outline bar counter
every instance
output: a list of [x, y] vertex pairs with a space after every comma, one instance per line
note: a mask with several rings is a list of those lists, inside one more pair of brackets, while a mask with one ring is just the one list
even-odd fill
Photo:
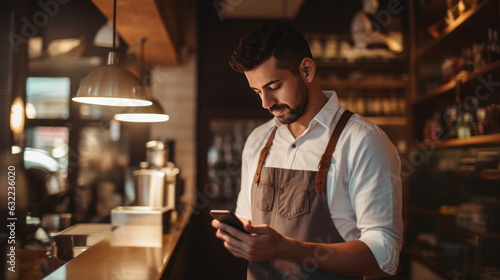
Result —
[[124, 280], [129, 279], [167, 279], [174, 263], [176, 254], [192, 213], [192, 206], [182, 212], [172, 223], [167, 230], [163, 230], [161, 225], [122, 225], [111, 231], [99, 242], [93, 245], [46, 277], [47, 280], [82, 279], [120, 279]]

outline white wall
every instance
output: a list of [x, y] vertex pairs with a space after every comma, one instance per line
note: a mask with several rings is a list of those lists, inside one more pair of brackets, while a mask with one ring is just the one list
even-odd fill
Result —
[[180, 65], [173, 67], [156, 67], [152, 72], [152, 89], [153, 97], [157, 99], [165, 111], [170, 117], [169, 121], [162, 123], [154, 124], [150, 131], [150, 139], [163, 139], [175, 141], [175, 164], [181, 169], [181, 176], [184, 181], [186, 189], [193, 191], [196, 180], [196, 117], [197, 91], [196, 68], [196, 57], [192, 55]]

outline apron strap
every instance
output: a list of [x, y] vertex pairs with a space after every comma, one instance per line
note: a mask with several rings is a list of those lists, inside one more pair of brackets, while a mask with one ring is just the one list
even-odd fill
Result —
[[[315, 186], [316, 193], [320, 193], [323, 189], [325, 185], [327, 173], [331, 162], [333, 152], [334, 152], [336, 145], [343, 130], [348, 121], [353, 114], [350, 110], [345, 110], [335, 128], [332, 134], [326, 149], [323, 155], [319, 164], [319, 170]], [[265, 146], [261, 151], [261, 152], [256, 172], [254, 178], [254, 182], [256, 185], [259, 181], [262, 168], [265, 160], [268, 154], [275, 136], [278, 127], [275, 126], [269, 137]]]
[[329, 169], [334, 150], [336, 146], [342, 132], [345, 126], [350, 118], [353, 114], [350, 110], [345, 110], [341, 117], [339, 121], [336, 125], [330, 139], [326, 149], [322, 157], [318, 167], [319, 169], [318, 175], [316, 180], [315, 189], [318, 194], [324, 189], [326, 183], [327, 173]]
[[270, 149], [277, 130], [277, 126], [275, 126], [269, 137], [265, 146], [261, 151], [257, 169], [254, 178], [254, 182], [256, 185], [259, 181], [261, 172], [263, 165], [264, 162], [268, 154]]

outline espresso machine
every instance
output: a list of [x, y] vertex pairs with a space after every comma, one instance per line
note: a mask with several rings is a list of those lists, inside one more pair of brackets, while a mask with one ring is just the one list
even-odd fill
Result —
[[174, 163], [168, 160], [168, 156], [169, 150], [163, 142], [155, 140], [146, 143], [146, 161], [140, 163], [140, 169], [133, 172], [134, 179], [135, 201], [134, 206], [143, 206], [176, 208], [179, 194], [178, 179], [179, 170]]
[[169, 156], [169, 150], [167, 145], [163, 141], [155, 140], [146, 143], [146, 161], [140, 163], [140, 168], [133, 171], [133, 193], [132, 204], [128, 206], [122, 206], [112, 209], [111, 214], [111, 221], [113, 226], [126, 225], [163, 225], [166, 229], [171, 221], [176, 218], [179, 202], [179, 198], [181, 193], [179, 183], [179, 170], [174, 163], [168, 160]]

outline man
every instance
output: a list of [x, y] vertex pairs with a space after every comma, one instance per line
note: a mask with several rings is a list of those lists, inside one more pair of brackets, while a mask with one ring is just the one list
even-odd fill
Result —
[[217, 230], [216, 236], [224, 241], [224, 245], [234, 256], [249, 260], [247, 279], [359, 279], [364, 275], [393, 275], [396, 271], [402, 243], [402, 206], [399, 156], [395, 148], [382, 130], [361, 116], [352, 115], [340, 105], [334, 92], [323, 92], [316, 77], [316, 68], [306, 40], [297, 30], [282, 22], [271, 22], [258, 27], [241, 38], [239, 45], [229, 62], [235, 70], [245, 74], [251, 89], [260, 96], [264, 108], [270, 111], [274, 119], [255, 129], [248, 138], [243, 152], [241, 189], [237, 203], [236, 214], [243, 222], [248, 234], [213, 219], [212, 224]]

